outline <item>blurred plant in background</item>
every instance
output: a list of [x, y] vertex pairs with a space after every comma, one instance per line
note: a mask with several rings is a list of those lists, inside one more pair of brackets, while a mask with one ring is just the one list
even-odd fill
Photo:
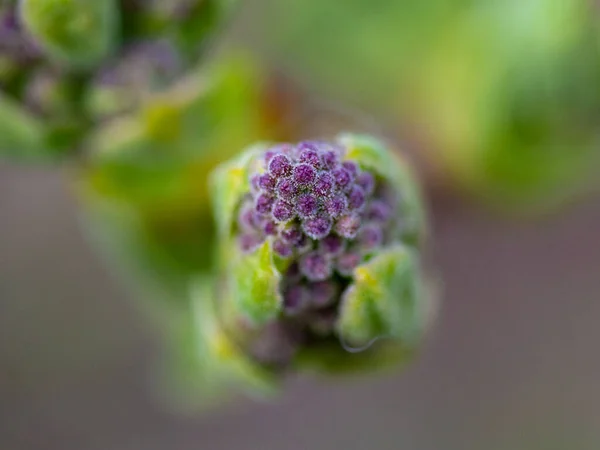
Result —
[[87, 134], [101, 122], [123, 113], [132, 112], [147, 96], [172, 84], [194, 65], [205, 52], [207, 41], [217, 24], [231, 8], [229, 0], [184, 0], [172, 1], [99, 0], [94, 2], [75, 0], [4, 0], [0, 8], [0, 85], [2, 92], [0, 99], [0, 154], [16, 161], [30, 161], [53, 160], [82, 151]]
[[[230, 8], [229, 1], [140, 1], [26, 0], [5, 3], [1, 11], [3, 42], [1, 79], [3, 92], [0, 152], [7, 160], [32, 163], [68, 161], [87, 230], [111, 263], [138, 281], [145, 305], [164, 329], [172, 351], [171, 374], [188, 399], [189, 388], [200, 388], [204, 399], [236, 384], [251, 391], [269, 392], [293, 365], [289, 359], [273, 366], [274, 355], [259, 357], [255, 337], [283, 325], [276, 321], [260, 329], [231, 331], [253, 315], [246, 310], [225, 319], [216, 308], [243, 303], [248, 294], [242, 286], [252, 285], [256, 305], [275, 299], [269, 319], [283, 310], [282, 294], [275, 278], [267, 282], [274, 290], [262, 292], [264, 270], [275, 271], [273, 251], [282, 241], [269, 239], [267, 255], [225, 254], [231, 248], [230, 225], [222, 217], [238, 207], [235, 195], [245, 196], [237, 187], [247, 188], [247, 178], [230, 186], [228, 175], [210, 188], [207, 181], [214, 168], [253, 142], [286, 140], [292, 133], [285, 120], [296, 115], [275, 84], [270, 85], [271, 75], [246, 56], [222, 54], [206, 62], [206, 43], [214, 27]], [[341, 237], [344, 219], [351, 233], [345, 239], [368, 239], [362, 232], [364, 219], [358, 212], [365, 204], [383, 214], [389, 230], [371, 222], [371, 248], [360, 251], [348, 244], [345, 267], [327, 287], [336, 291], [322, 302], [330, 316], [338, 308], [341, 292], [347, 288], [346, 312], [340, 316], [340, 339], [367, 348], [377, 338], [398, 339], [402, 346], [378, 343], [359, 356], [333, 346], [335, 318], [319, 320], [328, 338], [315, 350], [302, 351], [303, 365], [329, 370], [340, 364], [376, 368], [385, 359], [404, 360], [416, 347], [425, 325], [419, 257], [423, 227], [420, 201], [414, 181], [379, 142], [353, 138], [343, 144], [353, 170], [336, 168], [350, 182], [361, 166], [364, 171], [350, 193], [339, 192], [336, 199], [357, 210], [346, 218], [340, 216], [336, 231]], [[305, 232], [305, 247], [326, 236]], [[281, 346], [284, 342], [274, 335], [265, 345]], [[394, 198], [368, 199], [374, 192], [384, 197], [394, 190]], [[245, 269], [232, 279], [228, 270]], [[301, 111], [305, 102], [298, 102], [293, 109]]]
[[280, 61], [321, 93], [346, 100], [387, 116], [389, 122], [417, 140], [421, 149], [440, 174], [462, 189], [492, 205], [515, 212], [533, 213], [557, 206], [590, 189], [600, 162], [598, 135], [600, 62], [597, 6], [590, 0], [519, 0], [498, 2], [493, 0], [426, 0], [418, 2], [339, 0], [298, 2], [282, 0], [266, 2], [266, 7], [260, 11], [271, 25], [254, 30], [254, 35], [273, 60]]

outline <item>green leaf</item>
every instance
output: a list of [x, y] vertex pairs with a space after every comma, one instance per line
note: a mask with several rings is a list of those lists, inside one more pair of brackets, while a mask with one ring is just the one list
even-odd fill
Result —
[[374, 340], [381, 338], [393, 338], [408, 346], [415, 344], [420, 336], [424, 325], [423, 309], [421, 304], [422, 298], [420, 290], [421, 277], [418, 271], [416, 257], [408, 247], [397, 245], [381, 253], [365, 264], [356, 268], [354, 272], [354, 282], [348, 289], [343, 296], [337, 328], [340, 338], [350, 348], [370, 345]]
[[248, 149], [234, 159], [217, 167], [210, 176], [211, 196], [214, 216], [218, 231], [221, 239], [228, 241], [235, 218], [235, 212], [239, 204], [245, 193], [249, 191], [248, 172], [248, 167], [254, 157], [266, 148], [263, 144], [258, 144]]
[[233, 259], [231, 294], [237, 308], [243, 316], [251, 320], [254, 325], [260, 325], [264, 324], [278, 315], [282, 308], [282, 297], [279, 287], [281, 275], [276, 269], [273, 259], [273, 252], [270, 242], [267, 240], [256, 250], [248, 254], [236, 254], [234, 250], [228, 258]]

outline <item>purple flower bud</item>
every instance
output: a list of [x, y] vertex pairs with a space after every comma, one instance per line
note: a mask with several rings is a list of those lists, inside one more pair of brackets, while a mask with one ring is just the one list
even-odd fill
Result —
[[257, 174], [255, 174], [250, 177], [250, 186], [252, 191], [257, 193], [260, 189], [260, 181], [261, 175]]
[[348, 196], [348, 204], [351, 210], [359, 210], [364, 206], [365, 202], [365, 194], [361, 187], [357, 186], [353, 186]]
[[316, 194], [322, 196], [328, 196], [331, 194], [334, 187], [335, 181], [333, 177], [330, 173], [326, 172], [322, 172], [318, 174], [313, 190]]
[[322, 162], [323, 165], [328, 169], [333, 169], [337, 166], [339, 158], [338, 159], [338, 154], [334, 151], [330, 150], [323, 153], [321, 158]]
[[262, 194], [257, 197], [255, 204], [255, 208], [258, 213], [265, 215], [270, 213], [274, 203], [275, 199], [271, 196], [267, 194]]
[[293, 250], [292, 246], [288, 244], [281, 239], [275, 239], [273, 242], [273, 250], [280, 256], [284, 258], [287, 258], [293, 255]]
[[300, 218], [305, 218], [314, 217], [318, 211], [319, 203], [317, 199], [314, 195], [308, 194], [304, 194], [299, 197], [296, 204], [296, 210]]
[[310, 165], [319, 170], [321, 163], [318, 152], [312, 149], [307, 148], [300, 151], [299, 157], [299, 161]]
[[300, 164], [293, 168], [293, 179], [296, 184], [300, 186], [304, 186], [312, 184], [314, 181], [316, 176], [316, 172], [315, 168], [310, 165], [306, 164]]
[[302, 285], [292, 285], [285, 290], [284, 295], [283, 304], [285, 313], [290, 315], [294, 315], [305, 309], [308, 303], [308, 291], [306, 287]]
[[281, 199], [286, 200], [292, 200], [295, 196], [297, 192], [297, 188], [291, 179], [285, 178], [278, 181], [276, 189], [277, 194]]
[[267, 220], [263, 225], [263, 229], [264, 233], [268, 236], [273, 236], [277, 235], [278, 231], [278, 227], [276, 223], [275, 222], [271, 220]]
[[357, 164], [351, 161], [344, 161], [342, 164], [343, 168], [347, 170], [353, 179], [357, 176], [358, 172], [358, 168]]
[[256, 234], [243, 234], [239, 236], [239, 245], [243, 252], [251, 252], [255, 250], [263, 241], [262, 237]]
[[352, 276], [354, 269], [361, 263], [361, 258], [359, 254], [351, 252], [348, 252], [341, 255], [337, 258], [335, 266], [338, 273], [343, 276]]
[[325, 201], [325, 208], [327, 212], [330, 216], [334, 218], [338, 217], [343, 214], [346, 210], [348, 206], [347, 200], [344, 195], [337, 195]]
[[338, 167], [332, 171], [335, 180], [338, 187], [342, 190], [347, 189], [350, 185], [352, 181], [352, 177], [350, 173], [344, 168]]
[[333, 255], [337, 255], [344, 250], [345, 245], [345, 241], [339, 236], [334, 234], [330, 234], [322, 239], [319, 243], [319, 248], [323, 253]]
[[380, 226], [373, 224], [368, 224], [362, 228], [358, 239], [360, 243], [364, 250], [369, 251], [380, 246], [383, 242], [384, 236], [382, 228]]
[[282, 239], [286, 242], [290, 244], [296, 244], [300, 241], [303, 236], [302, 231], [298, 225], [294, 223], [295, 224], [289, 224], [282, 229], [280, 233]]
[[375, 184], [375, 179], [371, 173], [363, 171], [356, 177], [356, 183], [365, 191], [366, 195], [370, 195], [374, 192]]
[[300, 271], [309, 281], [323, 281], [330, 277], [333, 271], [331, 260], [319, 252], [313, 251], [303, 256], [299, 262]]
[[321, 308], [329, 306], [337, 300], [338, 292], [338, 286], [336, 282], [332, 281], [321, 281], [308, 284], [308, 288], [309, 298], [312, 305], [317, 308]]
[[376, 221], [385, 222], [391, 218], [392, 214], [392, 207], [386, 202], [382, 200], [373, 200], [370, 204], [367, 209], [367, 219]]
[[360, 228], [361, 222], [360, 217], [355, 214], [349, 214], [341, 217], [338, 221], [335, 226], [335, 231], [341, 236], [346, 238], [351, 239], [355, 238]]
[[263, 190], [269, 192], [274, 192], [277, 183], [277, 179], [273, 176], [267, 173], [260, 176], [258, 182], [259, 187]]
[[278, 200], [274, 204], [272, 212], [273, 218], [278, 222], [286, 222], [290, 220], [295, 216], [294, 209], [292, 205], [282, 200]]
[[321, 239], [328, 235], [331, 230], [332, 224], [330, 219], [322, 216], [318, 216], [318, 217], [306, 219], [302, 225], [304, 231], [310, 238], [315, 239]]
[[269, 172], [274, 176], [279, 178], [284, 177], [290, 175], [292, 168], [292, 164], [289, 158], [283, 154], [280, 154], [273, 156], [269, 163]]
[[240, 209], [238, 217], [238, 223], [241, 228], [247, 231], [253, 230], [258, 226], [258, 222], [256, 219], [255, 209], [251, 202], [246, 202]]

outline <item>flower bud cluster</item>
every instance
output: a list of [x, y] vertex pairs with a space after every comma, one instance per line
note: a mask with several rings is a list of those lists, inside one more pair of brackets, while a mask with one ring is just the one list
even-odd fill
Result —
[[250, 253], [268, 239], [272, 242], [274, 253], [288, 263], [280, 288], [284, 299], [284, 316], [293, 322], [294, 335], [298, 336], [298, 321], [304, 326], [304, 337], [331, 335], [337, 317], [337, 308], [342, 294], [351, 281], [354, 269], [387, 244], [395, 233], [398, 224], [394, 221], [398, 200], [388, 184], [355, 161], [345, 158], [345, 150], [341, 145], [315, 141], [306, 141], [295, 145], [285, 144], [268, 148], [252, 165], [248, 181], [251, 188], [240, 204], [237, 221], [238, 244], [244, 253]]

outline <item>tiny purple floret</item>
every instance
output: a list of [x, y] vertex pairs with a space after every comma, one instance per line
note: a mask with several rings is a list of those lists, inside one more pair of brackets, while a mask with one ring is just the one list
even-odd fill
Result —
[[310, 194], [304, 194], [299, 197], [296, 204], [296, 211], [300, 218], [307, 218], [314, 217], [318, 211], [319, 203], [317, 199], [314, 195]]
[[277, 180], [275, 177], [270, 174], [266, 173], [267, 174], [264, 174], [259, 177], [258, 186], [263, 190], [268, 192], [272, 192], [274, 191], [276, 186]]
[[345, 241], [339, 236], [334, 234], [330, 234], [324, 238], [320, 242], [320, 248], [324, 253], [332, 255], [338, 255], [344, 248]]
[[301, 239], [303, 235], [302, 231], [297, 224], [290, 224], [283, 228], [280, 233], [283, 240], [291, 244], [297, 244]]
[[338, 293], [338, 288], [336, 283], [332, 281], [321, 281], [310, 283], [308, 286], [309, 298], [312, 305], [318, 308], [322, 308], [331, 305], [335, 300]]
[[392, 207], [386, 202], [382, 200], [373, 200], [370, 204], [368, 208], [367, 214], [367, 218], [370, 220], [385, 222], [391, 218], [392, 212]]
[[370, 251], [380, 246], [383, 242], [384, 237], [382, 228], [379, 225], [370, 224], [362, 228], [359, 237], [359, 241], [364, 250]]
[[272, 157], [269, 163], [269, 172], [274, 176], [278, 178], [287, 176], [291, 173], [292, 169], [292, 164], [290, 160], [287, 156], [282, 154], [279, 154]]
[[295, 314], [302, 310], [306, 306], [308, 299], [308, 293], [306, 287], [301, 285], [293, 285], [286, 289], [284, 296], [284, 309], [287, 314]]
[[277, 235], [278, 231], [278, 227], [276, 223], [275, 222], [271, 220], [267, 220], [263, 225], [263, 229], [264, 233], [268, 236], [273, 236]]
[[318, 217], [312, 218], [304, 220], [303, 225], [303, 230], [310, 238], [315, 239], [321, 239], [328, 235], [331, 230], [332, 224], [331, 220], [326, 217], [320, 216]]
[[289, 221], [294, 218], [295, 214], [294, 213], [294, 209], [292, 205], [282, 200], [277, 200], [274, 205], [272, 212], [273, 218], [278, 222], [285, 222]]
[[296, 186], [291, 179], [285, 178], [280, 180], [277, 184], [276, 190], [277, 194], [281, 199], [286, 200], [292, 200], [295, 196], [297, 192]]
[[257, 197], [255, 205], [256, 211], [260, 214], [266, 215], [270, 213], [275, 199], [271, 196], [267, 194], [262, 194]]
[[321, 160], [320, 162], [319, 154], [315, 150], [306, 148], [308, 149], [303, 149], [300, 153], [299, 157], [299, 161], [310, 165], [317, 169], [319, 169], [321, 165]]
[[331, 276], [333, 269], [331, 260], [318, 252], [314, 251], [303, 256], [300, 260], [299, 265], [301, 273], [310, 281], [321, 281], [325, 280]]
[[250, 202], [241, 207], [238, 217], [238, 223], [243, 229], [248, 230], [252, 230], [258, 225], [256, 220], [255, 209]]
[[261, 175], [257, 174], [255, 174], [250, 177], [250, 182], [251, 190], [254, 192], [258, 192], [260, 189], [260, 181]]
[[361, 187], [355, 185], [352, 188], [348, 196], [348, 205], [350, 209], [355, 210], [360, 210], [364, 206], [365, 202], [365, 194]]
[[242, 234], [239, 238], [239, 245], [243, 252], [250, 252], [254, 250], [262, 243], [263, 239], [259, 236], [255, 234]]
[[337, 195], [325, 201], [325, 206], [326, 210], [329, 215], [334, 218], [338, 217], [343, 214], [346, 210], [348, 206], [346, 197], [343, 195]]
[[300, 164], [293, 168], [293, 180], [297, 185], [302, 186], [311, 185], [314, 181], [316, 176], [316, 172], [315, 168], [308, 164]]
[[338, 187], [342, 190], [347, 189], [350, 185], [352, 181], [351, 174], [344, 168], [339, 167], [331, 171]]
[[334, 187], [335, 181], [333, 177], [330, 173], [326, 172], [322, 172], [318, 174], [314, 187], [315, 194], [322, 196], [328, 196], [331, 194]]
[[335, 231], [341, 236], [346, 238], [351, 239], [355, 238], [360, 228], [361, 222], [360, 217], [355, 214], [350, 214], [341, 217], [336, 224]]
[[343, 168], [347, 170], [353, 179], [355, 178], [358, 173], [358, 168], [357, 164], [351, 161], [344, 161], [342, 164]]
[[337, 152], [329, 150], [331, 151], [327, 151], [322, 155], [321, 160], [322, 158], [322, 163], [326, 168], [330, 170], [336, 167], [336, 166], [338, 162], [338, 157]]
[[356, 183], [363, 189], [367, 196], [373, 193], [375, 185], [375, 180], [372, 174], [363, 171], [358, 175], [356, 179]]
[[361, 256], [356, 253], [348, 252], [338, 257], [336, 261], [336, 270], [343, 276], [351, 276], [355, 268], [360, 264], [361, 260]]
[[293, 253], [293, 248], [288, 244], [281, 239], [275, 239], [273, 242], [273, 250], [280, 256], [286, 258], [290, 257]]

